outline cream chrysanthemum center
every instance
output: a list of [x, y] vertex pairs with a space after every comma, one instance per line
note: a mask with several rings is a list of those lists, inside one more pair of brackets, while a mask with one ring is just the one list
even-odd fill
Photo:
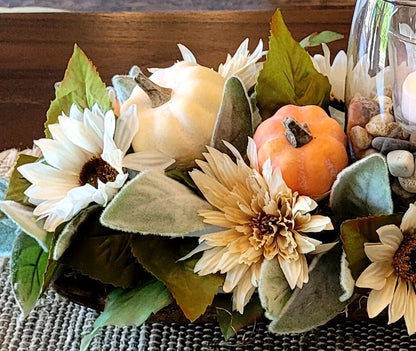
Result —
[[416, 233], [412, 233], [410, 234], [404, 235], [404, 238], [400, 245], [398, 249], [395, 253], [393, 257], [392, 265], [397, 275], [407, 282], [416, 283]]
[[102, 183], [113, 182], [115, 181], [119, 172], [107, 162], [100, 157], [95, 156], [84, 164], [81, 170], [79, 177], [79, 182], [81, 186], [87, 184], [89, 184], [97, 188], [98, 186], [98, 181], [99, 179]]

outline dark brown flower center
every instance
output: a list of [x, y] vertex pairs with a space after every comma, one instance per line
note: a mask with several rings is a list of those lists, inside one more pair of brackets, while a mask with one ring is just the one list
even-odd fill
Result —
[[104, 183], [111, 182], [115, 181], [116, 177], [117, 177], [118, 173], [112, 166], [105, 161], [99, 157], [93, 157], [83, 166], [79, 176], [79, 182], [81, 185], [90, 184], [97, 188], [99, 180]]
[[261, 237], [275, 234], [276, 232], [276, 228], [279, 222], [280, 221], [278, 217], [273, 215], [269, 215], [263, 212], [260, 212], [257, 217], [252, 217], [250, 225], [253, 229], [257, 227], [258, 231], [257, 235]]
[[393, 267], [398, 275], [407, 282], [416, 283], [416, 233], [409, 234], [404, 234], [404, 238], [398, 249], [393, 257]]

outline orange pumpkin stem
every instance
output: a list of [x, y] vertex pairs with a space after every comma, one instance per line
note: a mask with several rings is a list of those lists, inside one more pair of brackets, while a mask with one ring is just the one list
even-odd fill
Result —
[[170, 101], [172, 93], [172, 89], [168, 88], [162, 87], [153, 82], [140, 71], [134, 78], [136, 82], [145, 93], [147, 94], [150, 99], [152, 104], [152, 108], [158, 107], [164, 104], [169, 101]]
[[288, 117], [282, 122], [286, 130], [284, 135], [294, 148], [298, 148], [303, 146], [310, 142], [313, 138], [313, 137], [307, 124], [302, 122], [302, 124], [298, 122], [292, 117]]

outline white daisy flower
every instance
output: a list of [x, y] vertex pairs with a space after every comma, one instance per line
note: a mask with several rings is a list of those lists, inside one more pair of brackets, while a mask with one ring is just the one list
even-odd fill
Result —
[[150, 152], [126, 154], [139, 127], [135, 105], [130, 108], [116, 120], [113, 110], [108, 111], [104, 114], [96, 104], [91, 110], [85, 109], [83, 113], [73, 104], [68, 117], [64, 114], [58, 117], [58, 123], [48, 125], [53, 139], [45, 139], [36, 140], [35, 144], [41, 149], [45, 162], [37, 162], [19, 166], [18, 171], [32, 184], [25, 192], [32, 204], [37, 205], [32, 213], [40, 219], [46, 218], [44, 228], [48, 231], [54, 231], [58, 225], [67, 221], [92, 202], [105, 206], [125, 183], [128, 177], [127, 168], [139, 171], [145, 168], [157, 167], [162, 168], [167, 167], [174, 161], [158, 153]]
[[312, 61], [316, 70], [327, 77], [331, 85], [331, 99], [335, 99], [339, 101], [345, 101], [345, 84], [347, 69], [347, 57], [345, 52], [341, 50], [335, 57], [332, 66], [330, 60], [330, 56], [331, 56], [329, 47], [323, 42], [322, 47], [324, 55], [317, 54], [313, 56]]
[[[247, 37], [240, 45], [233, 56], [227, 54], [226, 62], [220, 64], [217, 71], [223, 78], [227, 79], [232, 76], [238, 77], [244, 84], [248, 91], [256, 82], [263, 65], [263, 62], [257, 62], [267, 53], [263, 49], [263, 43], [261, 39], [252, 54], [248, 49], [249, 41]], [[179, 49], [184, 59], [182, 60], [197, 63], [196, 58], [188, 48], [181, 44], [178, 44]]]

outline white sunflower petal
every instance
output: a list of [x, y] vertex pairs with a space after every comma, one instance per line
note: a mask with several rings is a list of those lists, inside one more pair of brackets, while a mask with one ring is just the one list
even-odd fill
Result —
[[117, 146], [123, 153], [123, 156], [127, 152], [131, 145], [133, 138], [137, 132], [139, 128], [139, 120], [137, 116], [137, 108], [136, 104], [132, 104], [117, 120], [116, 124], [116, 128], [114, 137], [114, 141]]
[[369, 288], [379, 290], [383, 288], [386, 282], [386, 278], [394, 271], [393, 267], [382, 262], [374, 262], [369, 265], [359, 277], [356, 282], [356, 286], [364, 288]]
[[372, 290], [369, 295], [367, 303], [367, 311], [370, 318], [373, 318], [383, 311], [392, 301], [397, 279], [397, 277], [393, 274], [387, 278], [386, 282], [382, 289], [376, 290]]
[[400, 228], [403, 232], [413, 231], [416, 226], [416, 208], [415, 204], [410, 204], [408, 209], [403, 216]]
[[137, 171], [141, 171], [147, 169], [157, 169], [163, 171], [170, 166], [175, 162], [175, 160], [160, 152], [156, 151], [149, 151], [151, 150], [133, 153], [132, 153], [125, 156], [122, 163], [123, 167]]
[[406, 310], [404, 316], [407, 328], [408, 334], [411, 335], [415, 333], [416, 331], [416, 295], [414, 290], [414, 286], [411, 286], [408, 293], [407, 300]]
[[398, 278], [398, 283], [395, 290], [391, 304], [389, 306], [389, 324], [395, 322], [401, 318], [404, 314], [406, 310], [407, 298], [408, 293], [407, 286], [406, 282], [402, 279]]
[[377, 234], [379, 235], [380, 239], [383, 244], [388, 245], [394, 249], [397, 250], [399, 246], [403, 239], [403, 235], [400, 229], [395, 225], [391, 224], [392, 225], [386, 225], [377, 229]]

